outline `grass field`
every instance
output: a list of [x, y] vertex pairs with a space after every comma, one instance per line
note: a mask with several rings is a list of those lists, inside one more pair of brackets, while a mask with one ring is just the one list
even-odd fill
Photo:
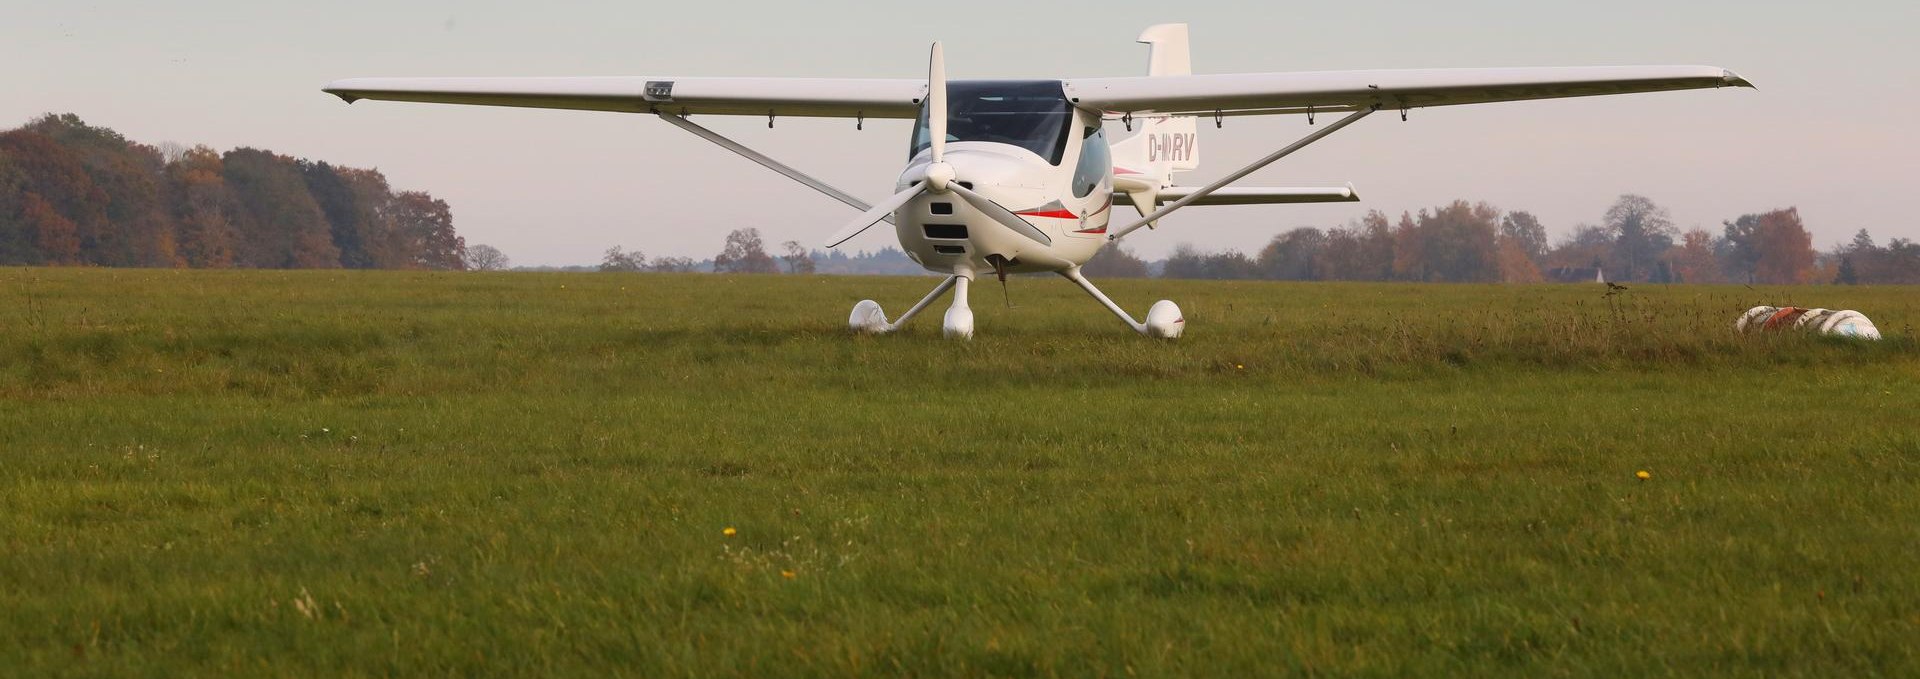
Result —
[[[1009, 311], [990, 282], [976, 287], [977, 341], [941, 341], [938, 306], [902, 336], [850, 337], [842, 328], [852, 303], [871, 296], [897, 314], [934, 283], [928, 279], [545, 274], [9, 270], [0, 279], [0, 675], [1185, 676], [1320, 675], [1719, 676], [1911, 676], [1920, 672], [1920, 361], [1920, 289], [1639, 287], [1612, 299], [1593, 286], [1442, 286], [1113, 281], [1106, 288], [1135, 313], [1162, 296], [1185, 307], [1189, 335], [1176, 343], [1140, 339], [1062, 280], [1016, 278]], [[1874, 344], [1790, 335], [1733, 336], [1730, 321], [1756, 303], [1860, 308], [1891, 338]]]

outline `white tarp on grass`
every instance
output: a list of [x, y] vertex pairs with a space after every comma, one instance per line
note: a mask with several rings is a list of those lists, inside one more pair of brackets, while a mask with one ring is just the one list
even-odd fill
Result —
[[1746, 312], [1736, 322], [1736, 330], [1742, 332], [1766, 330], [1798, 329], [1818, 332], [1822, 334], [1876, 340], [1881, 339], [1881, 335], [1870, 319], [1856, 311], [1813, 308], [1758, 306]]

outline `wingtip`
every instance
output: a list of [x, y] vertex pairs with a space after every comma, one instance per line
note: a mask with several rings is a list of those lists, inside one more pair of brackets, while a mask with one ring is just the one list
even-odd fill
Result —
[[334, 81], [322, 88], [322, 92], [338, 97], [346, 103], [350, 105], [363, 98], [354, 94], [351, 90], [343, 86], [343, 81]]
[[1731, 70], [1727, 70], [1723, 69], [1723, 80], [1730, 86], [1757, 89], [1757, 86], [1750, 81]]

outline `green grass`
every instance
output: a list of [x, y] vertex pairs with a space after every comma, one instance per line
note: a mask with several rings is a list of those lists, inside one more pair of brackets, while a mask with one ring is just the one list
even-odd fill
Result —
[[[1181, 302], [1191, 327], [1177, 343], [1137, 338], [1065, 281], [1019, 277], [1009, 311], [990, 282], [976, 287], [977, 341], [941, 341], [938, 305], [902, 336], [851, 337], [842, 328], [852, 302], [873, 296], [897, 314], [932, 286], [932, 279], [606, 275], [18, 270], [0, 272], [0, 663], [7, 675], [1207, 676], [1212, 675], [1891, 676], [1920, 674], [1920, 343], [1920, 290], [1893, 288], [1638, 287], [1610, 300], [1592, 286], [1442, 286], [1113, 281], [1108, 291], [1136, 313], [1161, 296]], [[1737, 313], [1759, 303], [1860, 308], [1891, 338], [1875, 344], [1794, 335], [1733, 336]]]

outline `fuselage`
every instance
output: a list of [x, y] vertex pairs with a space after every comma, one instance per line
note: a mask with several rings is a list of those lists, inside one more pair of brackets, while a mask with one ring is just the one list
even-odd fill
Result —
[[[944, 161], [954, 169], [954, 181], [992, 200], [1051, 237], [1048, 245], [1006, 227], [951, 193], [930, 192], [905, 203], [894, 215], [897, 237], [907, 255], [931, 271], [943, 273], [1040, 272], [1061, 271], [1087, 262], [1104, 244], [1113, 205], [1113, 162], [1099, 114], [1071, 106], [1059, 81], [951, 81], [948, 86], [948, 131]], [[931, 160], [927, 116], [924, 106], [914, 132], [909, 164], [899, 176], [896, 192], [925, 179]]]

